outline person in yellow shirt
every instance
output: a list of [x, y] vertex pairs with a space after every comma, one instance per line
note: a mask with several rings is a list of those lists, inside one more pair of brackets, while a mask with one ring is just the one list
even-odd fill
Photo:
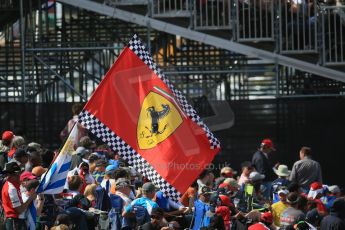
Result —
[[282, 187], [278, 192], [279, 199], [280, 201], [275, 203], [271, 206], [271, 210], [273, 217], [273, 221], [275, 225], [275, 226], [279, 227], [280, 225], [280, 217], [284, 210], [289, 207], [286, 201], [287, 194], [290, 192], [284, 187]]

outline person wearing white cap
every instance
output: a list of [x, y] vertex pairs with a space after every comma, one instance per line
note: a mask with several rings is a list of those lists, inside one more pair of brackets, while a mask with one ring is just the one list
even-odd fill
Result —
[[286, 187], [280, 187], [277, 193], [279, 197], [279, 201], [275, 203], [271, 206], [272, 211], [273, 219], [275, 226], [280, 226], [280, 219], [281, 215], [285, 209], [289, 207], [286, 200], [287, 195], [289, 192]]

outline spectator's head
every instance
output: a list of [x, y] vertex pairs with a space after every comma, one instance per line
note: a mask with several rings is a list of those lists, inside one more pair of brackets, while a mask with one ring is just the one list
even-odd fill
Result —
[[23, 137], [21, 136], [15, 136], [13, 139], [13, 147], [18, 148], [23, 148], [23, 150], [26, 146], [25, 145], [25, 141]]
[[25, 150], [21, 148], [17, 148], [19, 149], [16, 149], [13, 155], [13, 158], [19, 162], [20, 164], [20, 166], [25, 166], [25, 165], [28, 161], [29, 160], [29, 156]]
[[308, 230], [312, 229], [310, 225], [305, 221], [300, 221], [296, 223], [293, 227], [293, 229], [298, 230]]
[[20, 181], [23, 186], [24, 187], [26, 188], [28, 182], [32, 180], [36, 180], [38, 178], [31, 173], [32, 172], [24, 171], [20, 176]]
[[232, 178], [228, 178], [224, 180], [223, 184], [227, 184], [228, 186], [229, 191], [232, 192], [237, 192], [240, 188], [240, 187], [236, 180]]
[[288, 204], [292, 207], [293, 207], [297, 208], [300, 197], [301, 196], [297, 193], [295, 192], [291, 192], [287, 195], [287, 199], [286, 200]]
[[270, 139], [266, 139], [262, 140], [262, 141], [260, 145], [260, 150], [263, 152], [268, 153], [272, 153], [270, 152], [277, 150], [274, 148], [273, 141]]
[[308, 200], [305, 196], [299, 195], [298, 203], [297, 205], [297, 209], [298, 209], [304, 212], [305, 214], [308, 210]]
[[28, 152], [29, 156], [29, 161], [32, 167], [41, 166], [42, 164], [42, 158], [40, 153], [36, 151], [32, 152]]
[[41, 154], [42, 160], [42, 165], [44, 168], [48, 168], [53, 160], [54, 158], [54, 152], [50, 150], [46, 149], [44, 149]]
[[13, 161], [11, 162], [6, 163], [4, 168], [3, 173], [4, 174], [9, 178], [16, 181], [16, 182], [20, 182], [20, 175], [22, 171], [22, 170], [18, 164], [18, 163]]
[[250, 173], [252, 172], [254, 168], [252, 163], [250, 161], [246, 161], [242, 163], [241, 166], [242, 170], [242, 174], [247, 177], [249, 177]]
[[253, 184], [261, 184], [262, 181], [265, 177], [266, 176], [255, 171], [254, 171], [250, 173], [249, 177], [249, 181]]
[[118, 167], [115, 165], [108, 165], [105, 169], [105, 176], [106, 174], [109, 179], [111, 176]]
[[151, 217], [151, 222], [153, 223], [157, 223], [157, 224], [162, 221], [164, 216], [164, 212], [163, 209], [162, 209], [159, 207], [155, 208], [153, 208], [150, 215]]
[[199, 199], [204, 202], [207, 203], [210, 201], [210, 198], [213, 192], [211, 188], [207, 186], [201, 186], [203, 187], [199, 188], [198, 195], [199, 193]]
[[100, 159], [98, 155], [94, 154], [91, 154], [88, 159], [89, 165], [89, 170], [91, 174], [94, 170], [95, 170], [97, 161]]
[[28, 148], [31, 148], [38, 152], [40, 152], [42, 150], [41, 145], [41, 144], [34, 142], [32, 142], [28, 144]]
[[14, 138], [14, 135], [12, 131], [5, 131], [4, 133], [3, 131], [2, 138], [2, 144], [6, 146], [11, 147], [12, 142]]
[[147, 183], [143, 184], [142, 188], [142, 192], [144, 196], [150, 198], [148, 199], [152, 199], [154, 197], [156, 190], [156, 189], [155, 185], [151, 182], [145, 182]]
[[79, 166], [79, 170], [83, 172], [85, 175], [88, 174], [89, 174], [89, 164], [86, 162], [81, 162]]
[[71, 221], [70, 216], [66, 214], [59, 214], [56, 218], [54, 225], [57, 226], [61, 225], [70, 226], [72, 222]]
[[220, 172], [221, 176], [225, 177], [226, 178], [231, 178], [237, 174], [237, 172], [230, 167], [226, 166], [228, 167], [223, 167]]
[[310, 185], [310, 189], [308, 194], [308, 198], [314, 199], [318, 199], [322, 197], [323, 195], [324, 189], [321, 183], [319, 182], [314, 182]]
[[112, 177], [113, 178], [116, 180], [120, 178], [125, 178], [129, 180], [131, 179], [130, 172], [130, 171], [125, 168], [119, 168], [115, 170]]
[[35, 192], [40, 183], [37, 179], [35, 179], [27, 181], [25, 188], [26, 190], [26, 195], [29, 196]]
[[287, 178], [290, 174], [291, 172], [286, 165], [279, 165], [277, 170], [275, 170], [275, 174], [279, 177], [283, 178]]
[[81, 137], [79, 141], [79, 147], [83, 147], [92, 151], [97, 146], [95, 142], [91, 140], [92, 139], [88, 136], [83, 136], [85, 137]]
[[285, 203], [287, 199], [287, 195], [289, 194], [289, 190], [287, 188], [283, 187], [279, 188], [279, 189], [277, 193], [279, 197], [279, 200], [283, 202], [284, 203]]
[[299, 153], [300, 155], [300, 159], [304, 159], [306, 157], [311, 157], [311, 148], [309, 147], [302, 147]]
[[320, 223], [322, 219], [322, 215], [318, 212], [317, 208], [315, 208], [307, 212], [306, 217], [306, 221], [311, 224], [315, 227], [319, 227]]
[[82, 188], [83, 182], [80, 176], [76, 175], [69, 177], [68, 180], [68, 187], [71, 191], [75, 191], [80, 192], [81, 188]]
[[64, 224], [59, 224], [61, 225], [57, 225], [50, 228], [50, 230], [69, 230], [72, 228]]
[[233, 205], [231, 202], [230, 198], [228, 196], [224, 195], [219, 195], [219, 197], [221, 201], [221, 206], [223, 206], [232, 207]]
[[211, 170], [207, 169], [206, 169], [199, 175], [199, 179], [205, 184], [207, 184], [213, 177], [214, 179], [214, 176]]
[[84, 196], [86, 197], [91, 196], [95, 197], [96, 195], [96, 191], [97, 185], [95, 184], [90, 184], [86, 186], [84, 192]]
[[273, 221], [273, 217], [271, 212], [265, 212], [261, 214], [260, 221], [263, 223], [268, 227], [272, 225]]
[[48, 169], [46, 168], [41, 167], [43, 166], [37, 166], [32, 169], [32, 174], [37, 177], [40, 178], [43, 174], [47, 172]]
[[106, 168], [108, 164], [108, 162], [107, 161], [103, 159], [100, 159], [96, 161], [96, 166], [94, 171], [101, 172], [105, 172]]
[[88, 159], [90, 155], [90, 151], [84, 147], [80, 146], [78, 147], [77, 148], [75, 152], [77, 155], [83, 158]]
[[330, 210], [332, 212], [330, 213], [335, 213], [337, 214], [339, 218], [344, 219], [345, 217], [345, 198], [341, 197], [343, 198], [337, 198], [334, 202]]
[[341, 192], [340, 188], [336, 185], [331, 185], [333, 186], [328, 186], [328, 190], [330, 194], [334, 196], [339, 197], [341, 196]]
[[116, 180], [115, 185], [116, 191], [122, 192], [123, 193], [129, 196], [131, 192], [131, 185], [129, 180], [125, 178], [120, 178]]
[[73, 115], [79, 115], [79, 114], [82, 110], [84, 106], [83, 105], [82, 103], [76, 103], [72, 105], [72, 111]]

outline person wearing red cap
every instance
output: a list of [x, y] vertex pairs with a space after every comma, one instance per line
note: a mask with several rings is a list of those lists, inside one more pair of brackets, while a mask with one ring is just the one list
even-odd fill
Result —
[[3, 169], [5, 165], [8, 161], [8, 153], [12, 147], [12, 143], [13, 141], [14, 135], [12, 131], [6, 131], [2, 134], [2, 138], [0, 142], [0, 169]]
[[319, 213], [323, 216], [327, 215], [328, 213], [328, 211], [326, 207], [323, 203], [320, 198], [323, 197], [324, 193], [324, 189], [322, 184], [319, 182], [315, 182], [311, 184], [309, 192], [307, 198], [308, 196], [309, 201], [315, 205]]
[[322, 178], [321, 167], [319, 163], [318, 162], [311, 159], [311, 148], [307, 147], [302, 147], [299, 153], [300, 159], [300, 160], [294, 163], [290, 176], [290, 181], [299, 184], [300, 187], [306, 192], [309, 190], [310, 186], [313, 182], [318, 182], [322, 183]]
[[271, 213], [269, 212], [264, 212], [266, 213], [261, 213], [260, 217], [260, 221], [248, 227], [248, 230], [263, 230], [272, 229], [270, 228], [273, 222], [273, 218]]
[[269, 198], [270, 194], [272, 181], [276, 178], [273, 168], [274, 168], [274, 165], [270, 158], [270, 154], [275, 150], [273, 143], [271, 139], [264, 139], [261, 143], [260, 147], [257, 152], [255, 152], [252, 158], [252, 163], [258, 173], [265, 175], [265, 179], [264, 179], [262, 184], [266, 187], [266, 189], [263, 195], [267, 199]]

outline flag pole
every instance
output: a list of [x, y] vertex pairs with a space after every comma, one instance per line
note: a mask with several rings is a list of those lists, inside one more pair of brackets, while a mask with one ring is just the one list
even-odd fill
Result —
[[[47, 175], [47, 173], [51, 168], [54, 162], [60, 154], [66, 144], [66, 143], [72, 132], [76, 126], [78, 122], [77, 120], [74, 125], [73, 124], [72, 128], [68, 134], [67, 138], [64, 140], [64, 144], [59, 148], [58, 153], [53, 159], [50, 164], [46, 172], [45, 174], [44, 172], [44, 177], [40, 179], [40, 184], [36, 189], [36, 193], [37, 191], [40, 186], [42, 181], [44, 181]], [[54, 154], [55, 156], [55, 153]]]

